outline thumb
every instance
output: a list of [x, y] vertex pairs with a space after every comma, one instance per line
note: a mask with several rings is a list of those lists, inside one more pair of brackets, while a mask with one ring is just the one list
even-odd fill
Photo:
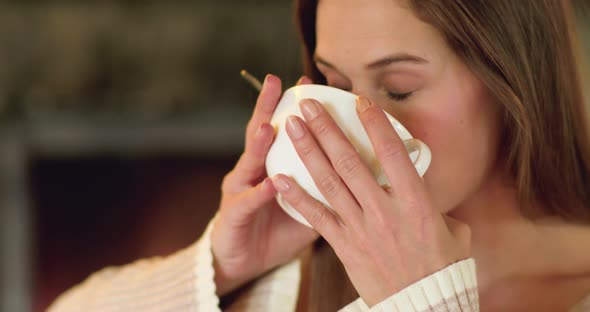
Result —
[[254, 214], [260, 210], [264, 205], [269, 203], [270, 201], [274, 200], [277, 192], [273, 185], [271, 179], [267, 177], [261, 182], [254, 187], [242, 193], [239, 197], [238, 201], [240, 208], [240, 213], [244, 216], [250, 216]]

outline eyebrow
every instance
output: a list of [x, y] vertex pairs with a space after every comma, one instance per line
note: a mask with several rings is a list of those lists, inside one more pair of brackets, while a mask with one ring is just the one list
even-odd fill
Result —
[[[371, 63], [365, 66], [368, 69], [375, 69], [387, 66], [396, 63], [403, 63], [405, 62], [419, 64], [425, 64], [429, 62], [426, 59], [416, 56], [405, 53], [396, 53], [380, 59]], [[314, 54], [314, 61], [332, 69], [337, 70], [337, 68], [332, 64], [326, 61], [322, 58], [316, 54]]]

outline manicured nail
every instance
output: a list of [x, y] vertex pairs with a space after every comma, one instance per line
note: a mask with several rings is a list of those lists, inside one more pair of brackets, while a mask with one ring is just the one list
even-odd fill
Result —
[[303, 99], [300, 104], [302, 109], [302, 112], [304, 116], [307, 121], [310, 121], [317, 117], [321, 111], [319, 104], [315, 101], [311, 99]]
[[304, 130], [300, 120], [295, 116], [289, 116], [287, 119], [288, 126], [290, 130], [291, 134], [294, 139], [298, 139], [302, 137], [304, 134]]
[[306, 75], [302, 75], [298, 81], [297, 83], [298, 85], [305, 84], [309, 84], [313, 83], [311, 79], [307, 76]]
[[265, 189], [271, 188], [269, 187], [274, 187], [274, 184], [273, 184], [271, 179], [268, 177], [266, 177], [262, 182], [262, 187], [263, 191]]
[[357, 107], [358, 111], [362, 113], [363, 112], [370, 108], [372, 105], [371, 101], [366, 97], [362, 96], [358, 96], [356, 101], [357, 103]]
[[269, 79], [272, 75], [273, 74], [268, 73], [265, 77], [265, 78], [263, 82], [263, 86], [265, 86], [267, 83]]
[[285, 192], [289, 190], [290, 189], [290, 185], [286, 178], [277, 175], [272, 178], [272, 179], [274, 187], [280, 192]]

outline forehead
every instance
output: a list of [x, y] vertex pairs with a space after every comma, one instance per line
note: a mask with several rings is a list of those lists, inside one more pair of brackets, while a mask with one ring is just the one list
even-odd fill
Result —
[[375, 60], [394, 53], [404, 52], [428, 59], [432, 59], [444, 49], [444, 43], [442, 38], [434, 28], [418, 19], [409, 8], [394, 0], [372, 0], [368, 1], [348, 0], [320, 0], [318, 7], [316, 27], [317, 37], [316, 53], [322, 57], [338, 65], [341, 62], [349, 63], [352, 56], [356, 61], [367, 64]]

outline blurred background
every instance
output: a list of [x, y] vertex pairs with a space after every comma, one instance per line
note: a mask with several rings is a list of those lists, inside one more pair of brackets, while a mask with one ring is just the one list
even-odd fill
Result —
[[[258, 93], [238, 76], [243, 67], [262, 80], [269, 71], [283, 78], [287, 87], [301, 75], [300, 48], [293, 23], [291, 0], [223, 0], [167, 1], [105, 0], [99, 1], [20, 0], [0, 2], [0, 311], [43, 311], [56, 296], [100, 268], [127, 263], [138, 258], [169, 254], [195, 241], [217, 208], [220, 180], [233, 166], [243, 147], [243, 132]], [[590, 49], [590, 15], [581, 8], [588, 0], [576, 2], [576, 15], [587, 56]]]
[[243, 67], [262, 80], [268, 71], [282, 77], [287, 85], [293, 84], [301, 75], [300, 48], [293, 24], [291, 0], [117, 1], [19, 1], [0, 2], [0, 224], [2, 233], [0, 253], [0, 302], [2, 311], [41, 311], [61, 292], [84, 279], [88, 274], [105, 266], [124, 264], [138, 258], [169, 254], [196, 241], [218, 206], [220, 180], [233, 166], [243, 147], [244, 129], [258, 93], [239, 76]]

